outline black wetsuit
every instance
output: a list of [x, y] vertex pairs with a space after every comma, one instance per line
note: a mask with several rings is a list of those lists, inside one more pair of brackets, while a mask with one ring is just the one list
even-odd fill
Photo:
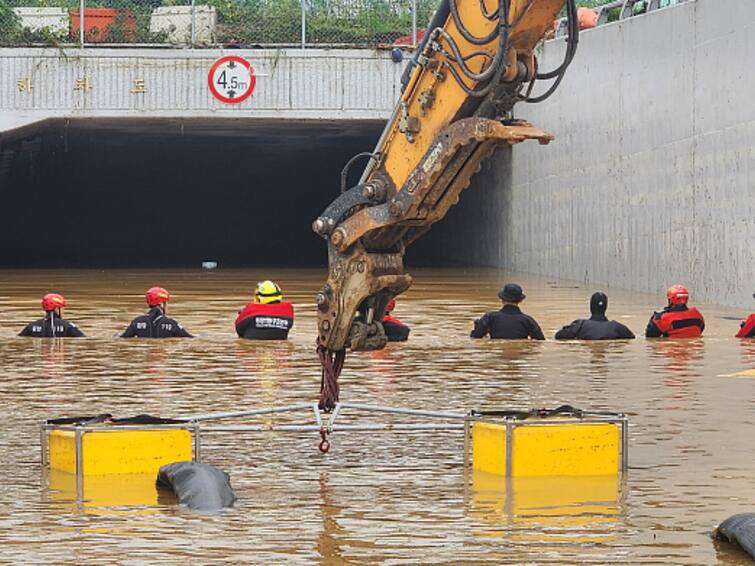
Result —
[[474, 322], [474, 327], [470, 334], [471, 338], [482, 338], [489, 333], [491, 339], [525, 339], [530, 338], [543, 341], [545, 338], [541, 329], [535, 319], [525, 314], [516, 305], [505, 305], [498, 311], [489, 312]]
[[35, 321], [27, 325], [19, 334], [19, 336], [42, 337], [84, 337], [84, 333], [74, 324], [62, 318], [55, 316], [53, 312], [48, 312], [44, 318]]
[[153, 307], [147, 314], [135, 318], [121, 336], [123, 338], [131, 338], [133, 337], [146, 338], [193, 337], [190, 333], [185, 330], [177, 321], [164, 315], [162, 311], [159, 307]]
[[607, 319], [604, 314], [594, 314], [588, 319], [579, 319], [564, 327], [556, 333], [555, 338], [560, 340], [567, 339], [598, 340], [631, 339], [635, 338], [635, 336], [628, 327], [616, 321]]
[[404, 324], [398, 319], [392, 316], [386, 315], [382, 322], [383, 327], [386, 335], [387, 341], [392, 342], [403, 341], [407, 341], [411, 330], [408, 326]]

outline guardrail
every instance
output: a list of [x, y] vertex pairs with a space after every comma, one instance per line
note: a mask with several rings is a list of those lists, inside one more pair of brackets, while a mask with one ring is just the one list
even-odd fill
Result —
[[105, 46], [140, 45], [174, 47], [266, 47], [385, 46], [397, 44], [412, 47], [418, 44], [418, 22], [424, 26], [437, 7], [437, 0], [0, 0], [0, 45], [11, 46], [46, 45]]
[[[693, 0], [614, 0], [593, 8], [580, 8], [580, 10], [585, 9], [593, 10], [596, 14], [593, 24], [587, 28], [600, 26], [605, 24], [626, 19], [642, 14], [669, 7]], [[567, 23], [566, 18], [560, 18], [555, 25], [555, 37], [563, 37], [567, 35]], [[581, 30], [585, 28], [580, 21]]]

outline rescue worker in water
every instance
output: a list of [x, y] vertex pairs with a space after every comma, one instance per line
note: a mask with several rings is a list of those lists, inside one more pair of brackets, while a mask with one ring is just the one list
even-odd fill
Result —
[[596, 292], [591, 296], [590, 303], [591, 318], [587, 319], [577, 319], [557, 332], [555, 336], [556, 340], [569, 339], [598, 340], [631, 339], [636, 337], [628, 327], [614, 320], [608, 320], [605, 315], [608, 303], [608, 296], [601, 292]]
[[149, 338], [194, 337], [183, 328], [177, 321], [166, 316], [167, 302], [171, 299], [168, 291], [161, 287], [152, 287], [145, 294], [146, 301], [150, 309], [147, 314], [135, 318], [121, 335], [122, 338]]
[[49, 293], [44, 296], [42, 300], [42, 308], [45, 313], [45, 317], [28, 324], [19, 334], [19, 336], [42, 337], [84, 337], [83, 332], [74, 324], [62, 318], [62, 310], [66, 305], [65, 299], [62, 295], [54, 293]]
[[685, 338], [692, 338], [701, 336], [705, 327], [705, 322], [703, 316], [696, 308], [687, 306], [689, 293], [686, 287], [676, 284], [667, 290], [668, 305], [660, 311], [654, 312], [648, 323], [645, 334], [648, 338], [662, 337]]
[[[736, 335], [737, 338], [755, 338], [755, 313], [750, 314], [748, 318], [740, 323], [740, 329]], [[755, 294], [753, 294], [753, 298], [755, 298]]]
[[519, 305], [525, 298], [522, 288], [518, 284], [508, 283], [498, 294], [503, 306], [499, 311], [488, 312], [479, 319], [474, 321], [474, 327], [470, 334], [471, 338], [482, 338], [489, 334], [491, 339], [528, 339], [545, 340], [542, 330], [535, 319], [521, 312]]
[[292, 304], [284, 301], [281, 289], [276, 283], [268, 280], [256, 283], [254, 302], [247, 304], [239, 313], [235, 321], [235, 328], [239, 338], [262, 340], [286, 340], [294, 322], [294, 310]]
[[386, 335], [387, 341], [391, 342], [398, 341], [406, 341], [410, 333], [410, 328], [399, 319], [391, 315], [391, 314], [395, 308], [396, 303], [395, 299], [391, 299], [391, 300], [386, 307], [386, 313], [382, 320], [382, 324]]

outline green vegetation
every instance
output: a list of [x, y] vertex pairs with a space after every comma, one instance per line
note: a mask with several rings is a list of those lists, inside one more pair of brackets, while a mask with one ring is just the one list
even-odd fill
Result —
[[[410, 34], [412, 29], [411, 0], [306, 0], [306, 38], [308, 43], [370, 45], [390, 43], [399, 37]], [[197, 0], [197, 5], [206, 4], [216, 7], [218, 22], [216, 36], [219, 43], [239, 45], [284, 44], [298, 44], [301, 40], [301, 0]], [[86, 0], [86, 8], [114, 8], [120, 12], [115, 21], [104, 34], [94, 29], [97, 40], [115, 43], [155, 43], [165, 41], [165, 34], [157, 35], [148, 32], [151, 12], [158, 6], [189, 5], [189, 0]], [[57, 43], [67, 38], [21, 29], [19, 20], [11, 7], [59, 7], [78, 13], [79, 0], [0, 0], [0, 44]], [[418, 0], [417, 26], [420, 30], [425, 26], [437, 6], [437, 0]], [[67, 39], [78, 40], [77, 32]]]
[[[306, 0], [306, 39], [309, 44], [345, 44], [371, 46], [391, 43], [401, 36], [409, 35], [412, 29], [411, 0]], [[207, 4], [215, 7], [217, 14], [216, 38], [218, 43], [242, 46], [274, 44], [298, 44], [301, 40], [301, 0], [196, 0], [197, 5]], [[167, 34], [153, 34], [149, 32], [150, 18], [153, 10], [160, 6], [189, 6], [190, 0], [85, 0], [88, 8], [113, 8], [118, 10], [117, 19], [104, 34], [100, 33], [95, 40], [113, 43], [164, 43]], [[12, 10], [13, 6], [48, 7], [61, 7], [73, 12], [78, 12], [79, 0], [0, 0], [0, 44], [56, 43], [66, 39], [44, 31], [32, 33], [21, 29], [19, 17]], [[438, 0], [417, 0], [417, 27], [423, 29], [438, 5]], [[613, 0], [576, 0], [579, 6], [594, 8], [608, 3]], [[634, 6], [637, 13], [645, 10], [645, 2], [639, 2]], [[610, 13], [610, 20], [618, 17], [619, 7]], [[662, 0], [662, 5], [674, 4], [676, 0]], [[75, 42], [78, 38], [76, 33], [67, 39]]]
[[5, 0], [0, 0], [0, 45], [5, 44], [10, 44], [16, 41], [17, 37], [21, 30], [19, 18]]
[[[86, 0], [86, 8], [112, 8], [118, 11], [112, 25], [107, 30], [89, 29], [86, 40], [110, 43], [161, 43], [165, 41], [167, 33], [154, 34], [149, 31], [150, 17], [155, 7], [162, 5], [162, 0]], [[0, 0], [0, 43], [20, 45], [37, 44], [57, 45], [61, 43], [78, 41], [78, 30], [70, 29], [68, 34], [55, 33], [46, 28], [33, 32], [21, 26], [21, 19], [13, 12], [12, 7], [56, 7], [66, 9], [73, 17], [77, 17], [80, 5], [78, 0]]]
[[[309, 0], [307, 4], [306, 23], [307, 42], [337, 44], [342, 43], [371, 45], [391, 42], [401, 36], [411, 33], [411, 3], [406, 0]], [[218, 37], [222, 43], [233, 43], [242, 45], [298, 43], [301, 39], [301, 0], [207, 0], [218, 11]], [[419, 0], [417, 21], [420, 28], [428, 21], [436, 6], [436, 0]]]

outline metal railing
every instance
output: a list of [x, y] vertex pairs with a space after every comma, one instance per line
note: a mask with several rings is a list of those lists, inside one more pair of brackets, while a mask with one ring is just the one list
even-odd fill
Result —
[[[129, 45], [173, 47], [229, 47], [246, 48], [269, 47], [332, 47], [337, 46], [384, 47], [393, 45], [416, 46], [423, 33], [422, 29], [437, 7], [439, 0], [0, 0], [0, 46], [58, 45], [63, 46], [124, 46]], [[689, 0], [606, 0], [595, 7], [598, 25], [678, 4]], [[565, 18], [555, 22], [555, 36], [560, 37], [566, 34]]]
[[[639, 15], [680, 4], [691, 0], [609, 0], [602, 4], [592, 8], [597, 14], [595, 25], [600, 26], [609, 23], [630, 18]], [[567, 23], [566, 18], [562, 18], [555, 23], [555, 37], [563, 37], [567, 35]]]
[[[543, 409], [526, 411], [448, 411], [417, 409], [358, 403], [338, 402], [325, 421], [317, 403], [299, 403], [276, 407], [259, 408], [186, 416], [181, 417], [191, 427], [194, 434], [195, 454], [198, 460], [201, 453], [201, 434], [206, 433], [254, 433], [261, 432], [294, 433], [319, 432], [321, 436], [319, 448], [323, 453], [328, 452], [330, 445], [329, 436], [336, 431], [349, 432], [396, 432], [407, 433], [464, 431], [464, 468], [469, 468], [472, 443], [472, 425], [479, 421], [499, 424], [505, 427], [507, 436], [506, 446], [512, 446], [513, 429], [522, 425], [542, 427], [563, 425], [564, 421], [560, 417], [568, 417], [581, 424], [613, 424], [619, 427], [619, 441], [620, 471], [625, 472], [628, 467], [628, 456], [629, 444], [627, 415], [620, 413], [578, 410], [566, 405], [554, 410]], [[206, 425], [207, 422], [230, 419], [288, 414], [304, 410], [314, 416], [313, 424], [286, 424], [271, 422], [256, 424]], [[344, 424], [336, 419], [346, 411], [384, 416], [413, 417], [423, 417], [430, 422], [349, 422]], [[511, 450], [507, 450], [507, 476], [511, 475]]]
[[219, 46], [245, 48], [268, 47], [317, 47], [350, 46], [373, 47], [395, 45], [417, 46], [419, 26], [427, 22], [436, 8], [438, 0], [0, 0], [0, 46], [52, 45], [97, 46], [129, 45], [202, 48]]

